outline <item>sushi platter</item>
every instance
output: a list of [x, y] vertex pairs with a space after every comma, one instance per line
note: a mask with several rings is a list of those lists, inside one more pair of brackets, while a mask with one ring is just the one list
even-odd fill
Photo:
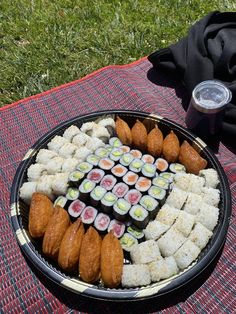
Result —
[[134, 111], [115, 110], [98, 112], [77, 117], [59, 125], [44, 136], [31, 147], [18, 167], [11, 190], [11, 221], [19, 244], [23, 252], [44, 275], [62, 287], [92, 298], [111, 300], [139, 300], [152, 297], [160, 298], [187, 284], [211, 264], [224, 243], [231, 213], [231, 197], [226, 175], [217, 158], [202, 140], [183, 127], [158, 115]]

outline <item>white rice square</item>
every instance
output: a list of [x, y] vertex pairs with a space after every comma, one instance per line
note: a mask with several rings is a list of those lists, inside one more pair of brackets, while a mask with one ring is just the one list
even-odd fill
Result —
[[174, 255], [174, 257], [178, 266], [180, 269], [184, 269], [187, 267], [197, 258], [201, 251], [191, 240], [187, 240], [176, 252]]
[[189, 184], [190, 178], [190, 174], [184, 173], [177, 173], [176, 175], [175, 173], [174, 180], [174, 184], [173, 186], [185, 191], [188, 191]]
[[190, 233], [195, 222], [195, 220], [194, 216], [184, 211], [180, 211], [178, 217], [173, 225], [173, 229], [174, 228], [183, 233], [183, 234], [186, 238]]
[[36, 162], [40, 164], [46, 164], [53, 158], [58, 156], [56, 152], [46, 149], [40, 149], [38, 152], [37, 156], [36, 157]]
[[57, 157], [56, 157], [52, 159], [48, 162], [46, 166], [48, 174], [55, 174], [61, 172], [63, 163], [64, 163], [65, 159], [59, 156]]
[[189, 236], [189, 239], [202, 250], [207, 244], [209, 240], [212, 236], [213, 233], [205, 227], [200, 223], [196, 223], [196, 224], [191, 232]]
[[80, 133], [80, 129], [76, 126], [74, 125], [72, 125], [66, 129], [63, 134], [63, 137], [67, 139], [67, 140], [71, 142], [74, 136]]
[[170, 225], [171, 226], [174, 222], [178, 216], [180, 212], [181, 211], [167, 204], [164, 204], [159, 211], [156, 217], [156, 220], [166, 225]]
[[74, 144], [79, 148], [85, 145], [86, 143], [90, 138], [89, 136], [84, 133], [81, 132], [79, 133], [73, 137], [72, 142]]
[[56, 135], [47, 145], [48, 145], [48, 149], [58, 153], [60, 149], [64, 144], [69, 143], [69, 141], [65, 138], [61, 136]]
[[152, 221], [150, 221], [147, 226], [143, 231], [147, 240], [151, 239], [156, 240], [164, 233], [170, 228], [170, 225], [167, 225], [160, 222], [156, 220]]
[[177, 209], [181, 209], [184, 204], [187, 198], [188, 194], [188, 193], [184, 191], [177, 188], [173, 188], [173, 189], [170, 193], [166, 200], [166, 203], [173, 207], [175, 207]]
[[65, 159], [62, 165], [62, 172], [71, 172], [75, 170], [77, 165], [78, 165], [78, 160], [75, 158], [69, 158]]
[[189, 213], [193, 215], [197, 214], [199, 212], [200, 208], [201, 205], [203, 201], [201, 196], [193, 193], [189, 193], [187, 199], [183, 208], [184, 211]]
[[60, 148], [58, 152], [59, 156], [63, 157], [64, 158], [69, 158], [73, 157], [74, 154], [78, 148], [77, 147], [77, 146], [71, 143], [67, 143], [65, 144]]
[[210, 169], [206, 169], [200, 170], [199, 175], [204, 177], [205, 181], [205, 186], [208, 187], [216, 188], [220, 181], [219, 180], [218, 174], [216, 170], [212, 168], [208, 168]]
[[202, 197], [204, 202], [210, 205], [217, 207], [220, 201], [220, 190], [212, 188], [204, 187], [202, 190]]
[[219, 215], [219, 208], [203, 203], [200, 208], [200, 209], [199, 213], [195, 216], [195, 221], [198, 222], [202, 223], [205, 227], [211, 231], [214, 229], [217, 224]]
[[151, 277], [151, 281], [153, 282], [157, 282], [161, 280], [162, 279], [166, 279], [171, 277], [172, 276], [177, 274], [178, 272], [178, 267], [175, 260], [173, 256], [170, 256], [155, 262], [153, 262], [148, 265]]
[[149, 269], [150, 268], [146, 265], [134, 265], [130, 264], [128, 265], [124, 265], [123, 267], [122, 280], [121, 280], [123, 288], [124, 287], [133, 287], [149, 285], [151, 283], [151, 279]]
[[161, 254], [165, 257], [167, 257], [173, 255], [178, 249], [186, 240], [186, 238], [181, 232], [172, 227], [157, 241]]
[[87, 147], [83, 146], [84, 147], [81, 147], [76, 150], [74, 155], [73, 158], [75, 158], [79, 161], [84, 161], [89, 154], [91, 154], [91, 149], [90, 151]]
[[204, 178], [198, 176], [193, 174], [190, 174], [190, 178], [189, 183], [188, 192], [191, 192], [197, 194], [201, 194], [202, 190], [202, 189], [204, 186], [205, 181]]
[[160, 253], [158, 245], [156, 241], [152, 240], [148, 240], [137, 245], [132, 249], [130, 253], [132, 261], [135, 264], [145, 264], [161, 259], [162, 257]]

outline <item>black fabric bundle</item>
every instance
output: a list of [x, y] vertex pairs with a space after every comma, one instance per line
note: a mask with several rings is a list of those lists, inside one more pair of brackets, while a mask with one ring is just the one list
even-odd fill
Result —
[[236, 149], [236, 12], [229, 12], [221, 13], [216, 11], [209, 14], [195, 24], [190, 28], [188, 36], [182, 39], [177, 43], [167, 48], [159, 50], [147, 57], [154, 67], [164, 70], [167, 73], [178, 76], [183, 82], [187, 90], [189, 97], [189, 102], [191, 97], [192, 91], [197, 84], [202, 81], [212, 79], [216, 79], [221, 81], [232, 91], [232, 100], [226, 109], [222, 128], [221, 137], [222, 141]]

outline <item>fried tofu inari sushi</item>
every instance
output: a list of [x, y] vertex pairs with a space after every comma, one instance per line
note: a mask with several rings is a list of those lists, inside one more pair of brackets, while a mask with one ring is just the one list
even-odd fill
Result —
[[84, 234], [84, 228], [83, 223], [82, 223], [80, 218], [78, 218], [74, 223], [69, 226], [64, 235], [60, 246], [58, 259], [58, 263], [60, 267], [64, 270], [69, 272], [74, 271], [76, 270], [78, 265], [82, 241]]
[[163, 146], [162, 151], [164, 158], [169, 162], [173, 162], [177, 161], [179, 155], [180, 147], [179, 141], [178, 138], [175, 133], [171, 130], [170, 132], [165, 138], [163, 142]]
[[147, 139], [147, 152], [153, 156], [156, 157], [160, 156], [162, 151], [163, 145], [163, 135], [161, 131], [156, 124], [155, 126], [149, 133]]
[[145, 151], [147, 144], [147, 137], [148, 137], [146, 128], [144, 124], [140, 121], [137, 119], [131, 130], [132, 138], [132, 142], [134, 147], [141, 150], [141, 151]]
[[180, 148], [179, 159], [180, 163], [181, 163], [185, 166], [187, 171], [196, 175], [198, 175], [200, 170], [204, 169], [207, 165], [207, 161], [199, 155], [197, 151], [186, 141], [184, 141], [181, 146]]
[[89, 227], [88, 231], [85, 234], [83, 238], [80, 252], [79, 265], [79, 273], [82, 280], [88, 283], [93, 283], [97, 281], [100, 277], [100, 270], [101, 254], [101, 250], [102, 240], [100, 236], [96, 230], [92, 227]]
[[131, 145], [132, 143], [132, 136], [131, 131], [128, 125], [125, 121], [118, 117], [117, 117], [115, 125], [116, 132], [118, 137], [123, 144], [126, 145]]
[[60, 246], [64, 235], [70, 224], [70, 221], [69, 216], [66, 210], [61, 207], [57, 205], [57, 206], [54, 207], [54, 211], [49, 221], [44, 235], [42, 248], [45, 255], [57, 261]]
[[49, 221], [53, 213], [53, 204], [49, 198], [45, 195], [44, 194], [35, 192], [32, 196], [30, 207], [29, 216], [29, 223], [28, 227], [30, 235], [34, 238], [39, 238], [43, 237], [44, 234]]
[[118, 287], [121, 281], [123, 268], [123, 251], [121, 245], [119, 241], [114, 235], [112, 231], [111, 230], [104, 238], [102, 242], [101, 255], [101, 276], [104, 283], [106, 287], [113, 288]]

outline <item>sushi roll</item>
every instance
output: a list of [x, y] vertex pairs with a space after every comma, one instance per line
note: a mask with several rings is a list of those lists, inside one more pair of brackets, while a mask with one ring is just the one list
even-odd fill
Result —
[[144, 154], [141, 159], [143, 159], [141, 160], [145, 163], [153, 164], [155, 160], [153, 156], [149, 154]]
[[[31, 164], [27, 171], [28, 181], [32, 181], [33, 182], [37, 181], [40, 177], [47, 174], [48, 173], [47, 166], [48, 165], [39, 164], [35, 163], [37, 164]], [[60, 171], [61, 169], [61, 164], [59, 170]]]
[[98, 158], [98, 156], [94, 154], [91, 154], [87, 156], [86, 161], [92, 165], [95, 166], [97, 166], [99, 162], [100, 158], [99, 156]]
[[119, 198], [120, 198], [124, 197], [127, 192], [128, 192], [129, 188], [125, 183], [121, 182], [118, 183], [113, 187], [112, 192], [113, 193]]
[[218, 185], [220, 181], [219, 180], [218, 174], [216, 170], [212, 168], [207, 168], [209, 169], [204, 169], [199, 171], [199, 176], [203, 177], [205, 180], [205, 186], [207, 187], [216, 188]]
[[151, 184], [151, 180], [145, 177], [139, 177], [139, 178], [135, 185], [135, 189], [136, 189], [141, 192], [145, 192], [150, 188]]
[[153, 178], [152, 183], [153, 185], [161, 188], [167, 190], [169, 189], [169, 184], [168, 180], [167, 180], [164, 178], [160, 176], [156, 176], [158, 177]]
[[168, 166], [168, 162], [164, 159], [162, 158], [158, 158], [155, 162], [156, 169], [160, 172], [166, 172], [166, 169], [167, 171], [169, 164]]
[[88, 198], [88, 196], [95, 187], [96, 183], [92, 181], [87, 179], [84, 179], [80, 185], [79, 188], [80, 195], [80, 199], [84, 201]]
[[152, 239], [155, 240], [159, 239], [161, 235], [165, 233], [170, 227], [169, 225], [166, 225], [156, 220], [152, 220], [154, 221], [150, 221], [147, 226], [144, 230], [145, 238], [148, 240]]
[[122, 248], [126, 254], [127, 255], [129, 256], [130, 251], [137, 245], [138, 245], [138, 240], [135, 238], [129, 233], [124, 233], [122, 237], [120, 239], [120, 243], [122, 247]]
[[67, 139], [68, 141], [72, 142], [73, 137], [78, 134], [80, 133], [80, 129], [76, 126], [74, 125], [72, 125], [66, 129], [63, 134], [63, 137]]
[[124, 153], [121, 148], [112, 148], [114, 149], [110, 152], [109, 157], [111, 160], [115, 161], [119, 161], [119, 160]]
[[124, 146], [120, 146], [120, 148], [123, 152], [124, 154], [129, 152], [130, 151], [130, 147], [126, 145], [122, 145]]
[[140, 200], [140, 204], [148, 211], [150, 219], [154, 219], [156, 216], [159, 209], [159, 205], [158, 201], [149, 195], [144, 195]]
[[116, 219], [120, 221], [124, 221], [126, 218], [129, 211], [131, 207], [131, 204], [124, 199], [123, 198], [119, 198], [114, 204], [113, 209], [113, 215]]
[[130, 234], [135, 238], [137, 239], [139, 243], [143, 241], [144, 239], [144, 233], [140, 228], [139, 230], [136, 226], [132, 225], [130, 226], [128, 226], [127, 231]]
[[94, 225], [96, 229], [100, 232], [105, 233], [103, 232], [107, 231], [108, 227], [110, 223], [110, 217], [107, 215], [103, 213], [99, 213], [96, 217], [95, 222], [94, 220]]
[[128, 171], [124, 177], [123, 176], [123, 180], [128, 186], [132, 186], [135, 185], [138, 179], [139, 178], [137, 174], [131, 171]]
[[109, 143], [112, 147], [117, 148], [122, 146], [123, 145], [119, 139], [118, 137], [113, 137], [109, 139]]
[[56, 173], [53, 177], [53, 179], [51, 185], [52, 191], [54, 195], [66, 195], [68, 187], [69, 187], [68, 180], [69, 174], [67, 173]]
[[166, 190], [163, 189], [157, 186], [152, 185], [148, 191], [148, 194], [155, 199], [161, 204], [159, 205], [163, 205], [165, 201], [166, 194]]
[[119, 162], [124, 166], [126, 166], [126, 167], [130, 165], [130, 164], [134, 158], [132, 154], [128, 153], [124, 153], [121, 157]]
[[167, 257], [173, 255], [182, 245], [187, 239], [182, 233], [177, 230], [172, 226], [168, 231], [157, 240], [157, 243], [161, 252], [162, 256]]
[[80, 162], [86, 160], [87, 156], [91, 154], [91, 150], [84, 146], [80, 146], [82, 147], [77, 148], [73, 156], [75, 158]]
[[107, 230], [108, 232], [113, 231], [113, 233], [117, 238], [121, 238], [123, 235], [125, 231], [125, 224], [115, 219], [111, 220]]
[[173, 207], [178, 209], [182, 209], [182, 208], [186, 201], [188, 196], [188, 193], [184, 191], [177, 188], [173, 188], [169, 195], [168, 196], [166, 200], [166, 203]]
[[78, 200], [75, 200], [69, 205], [68, 212], [71, 218], [75, 219], [79, 217], [86, 206], [81, 200], [77, 199]]
[[81, 132], [77, 134], [72, 138], [72, 143], [76, 145], [77, 145], [78, 149], [79, 148], [83, 146], [87, 144], [86, 143], [90, 138], [90, 137], [82, 132]]
[[37, 183], [35, 182], [24, 182], [20, 189], [20, 195], [21, 199], [23, 199], [26, 204], [30, 204], [32, 196], [33, 193], [36, 192]]
[[151, 278], [148, 266], [143, 264], [137, 265], [128, 264], [123, 266], [122, 281], [122, 286], [125, 287], [129, 288], [149, 285], [151, 282]]
[[142, 158], [142, 154], [141, 151], [140, 151], [136, 149], [132, 149], [131, 151], [130, 149], [130, 154], [135, 158], [141, 159]]
[[83, 173], [88, 174], [86, 173], [90, 172], [93, 167], [91, 164], [85, 161], [84, 162], [80, 162], [77, 166], [76, 169]]
[[109, 158], [105, 157], [103, 158], [101, 158], [98, 164], [99, 167], [105, 171], [107, 171], [114, 167], [115, 163], [114, 161]]
[[91, 170], [87, 175], [87, 179], [88, 179], [96, 183], [99, 183], [102, 179], [104, 177], [105, 173], [103, 170], [94, 168], [94, 169]]
[[80, 195], [78, 188], [73, 187], [69, 187], [66, 194], [66, 198], [71, 201], [75, 200], [79, 198], [79, 193]]
[[97, 186], [91, 191], [90, 196], [90, 201], [92, 206], [97, 207], [99, 204], [101, 200], [105, 194], [106, 193], [106, 189], [104, 189], [104, 188], [100, 186]]
[[86, 143], [86, 146], [84, 146], [92, 152], [93, 152], [97, 151], [95, 150], [101, 147], [104, 147], [105, 145], [102, 139], [101, 139], [94, 137], [89, 137], [89, 138]]
[[65, 172], [71, 172], [75, 170], [78, 163], [78, 160], [74, 158], [68, 158], [66, 159], [65, 159], [62, 165], [62, 170], [60, 171]]
[[[64, 158], [57, 156], [59, 157], [56, 157], [52, 159], [48, 162], [46, 166], [47, 172], [49, 174], [54, 174], [58, 173], [62, 171], [62, 167], [65, 160]], [[30, 167], [37, 165], [37, 164], [33, 165]], [[30, 169], [29, 167], [28, 171], [28, 173]]]
[[143, 175], [147, 177], [152, 178], [156, 175], [156, 166], [153, 164], [151, 164], [147, 163], [143, 165], [142, 170], [141, 170]]
[[101, 158], [108, 157], [109, 153], [107, 149], [104, 147], [100, 147], [95, 150], [95, 155]]
[[113, 208], [113, 206], [117, 200], [117, 197], [111, 192], [107, 192], [103, 197], [101, 200], [101, 206], [104, 212], [109, 214], [110, 213], [112, 212]]
[[114, 133], [115, 126], [115, 122], [113, 118], [109, 117], [104, 119], [103, 119], [98, 122], [98, 125], [106, 128], [110, 135], [111, 137]]
[[174, 173], [185, 172], [186, 172], [186, 170], [185, 166], [179, 163], [171, 163], [169, 167], [170, 171]]
[[112, 151], [113, 148], [114, 147], [109, 144], [105, 144], [105, 148], [107, 149], [109, 153]]
[[56, 135], [47, 145], [49, 150], [58, 153], [60, 149], [64, 144], [69, 143], [69, 141], [65, 138], [61, 136]]
[[174, 179], [174, 174], [170, 172], [163, 172], [159, 174], [159, 176], [165, 179], [170, 183], [172, 183]]
[[141, 172], [142, 166], [143, 168], [144, 162], [140, 159], [136, 158], [130, 163], [129, 167], [130, 171], [132, 171], [136, 173], [137, 173]]
[[136, 189], [133, 189], [129, 190], [127, 194], [126, 194], [124, 198], [132, 205], [134, 205], [138, 204], [139, 201], [142, 195], [139, 190], [138, 192]]
[[36, 157], [36, 163], [41, 164], [42, 164], [46, 165], [49, 161], [55, 157], [58, 157], [58, 154], [56, 152], [48, 150], [49, 149], [40, 149]]
[[85, 174], [77, 170], [72, 172], [71, 172], [69, 176], [69, 181], [70, 185], [76, 186], [80, 186], [79, 185], [83, 179], [85, 175]]
[[58, 205], [59, 206], [63, 208], [65, 208], [68, 201], [68, 199], [66, 197], [62, 196], [58, 196], [54, 202], [54, 207]]
[[54, 179], [54, 175], [42, 175], [37, 182], [36, 191], [46, 195], [47, 196], [52, 200], [56, 199], [55, 198], [55, 196], [53, 192], [53, 187], [52, 187]]
[[174, 258], [178, 266], [181, 270], [186, 268], [197, 258], [201, 251], [191, 240], [188, 240], [175, 252], [174, 257]]
[[148, 264], [155, 261], [163, 259], [162, 258], [158, 245], [156, 241], [152, 240], [147, 240], [149, 241], [145, 241], [139, 244], [132, 249], [130, 253], [132, 261], [135, 264]]
[[114, 176], [118, 177], [122, 177], [127, 173], [128, 169], [122, 165], [120, 164], [118, 164], [112, 168], [111, 171]]
[[117, 179], [112, 175], [105, 175], [102, 179], [100, 183], [100, 186], [104, 187], [107, 191], [113, 190], [112, 189], [116, 183], [117, 181]]
[[129, 214], [132, 219], [133, 223], [136, 227], [140, 229], [144, 229], [147, 225], [149, 221], [148, 212], [145, 208], [140, 205], [136, 205], [132, 206], [129, 212]]
[[70, 143], [65, 143], [60, 149], [59, 148], [58, 155], [64, 158], [68, 158], [73, 157], [73, 156], [78, 148], [77, 146], [69, 142]]
[[91, 206], [87, 206], [87, 208], [86, 206], [82, 212], [81, 217], [82, 222], [86, 225], [89, 226], [91, 226], [93, 224], [97, 215], [97, 209], [95, 209], [95, 208]]
[[159, 260], [154, 262], [153, 262], [148, 265], [152, 282], [157, 282], [163, 279], [166, 279], [171, 277], [177, 274], [179, 270], [174, 257], [172, 256]]
[[180, 212], [181, 211], [167, 204], [164, 204], [159, 211], [155, 219], [160, 222], [167, 225], [173, 225], [173, 224], [177, 218]]

